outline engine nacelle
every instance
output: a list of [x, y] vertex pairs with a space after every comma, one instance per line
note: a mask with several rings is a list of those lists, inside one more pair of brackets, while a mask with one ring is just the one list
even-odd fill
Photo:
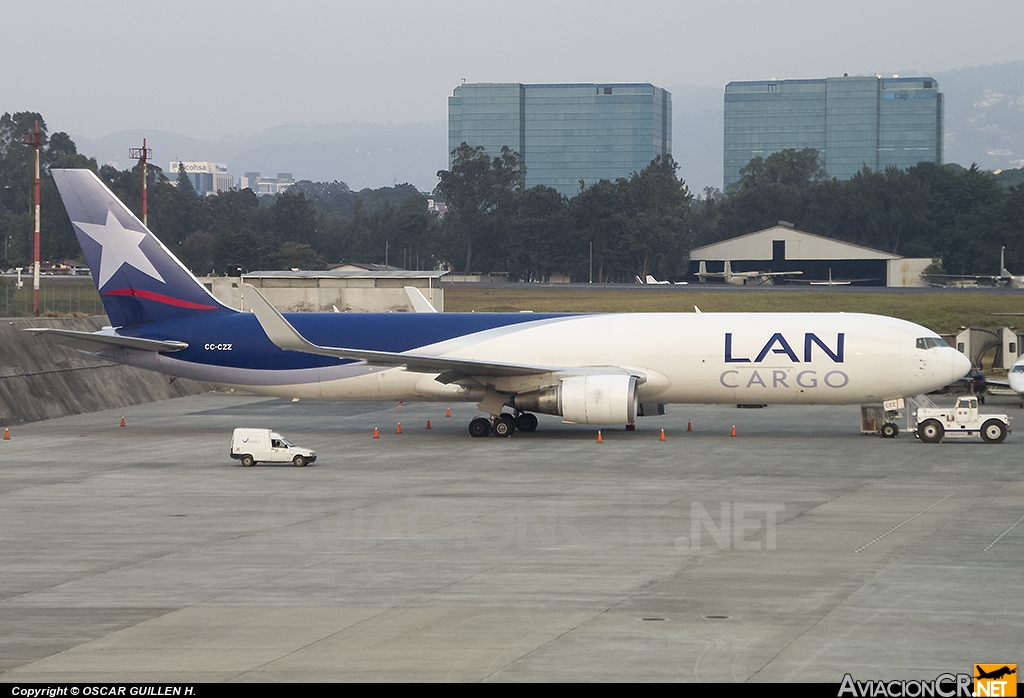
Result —
[[638, 402], [637, 377], [630, 375], [588, 375], [567, 378], [556, 386], [526, 393], [517, 394], [514, 398], [514, 406], [520, 410], [563, 416], [569, 422], [593, 424], [629, 424], [636, 420]]

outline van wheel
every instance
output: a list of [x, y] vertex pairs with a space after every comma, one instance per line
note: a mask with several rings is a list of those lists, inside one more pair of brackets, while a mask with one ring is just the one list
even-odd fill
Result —
[[306, 460], [304, 456], [300, 455], [295, 455], [292, 461], [295, 467], [304, 467], [306, 464]]
[[253, 466], [256, 462], [251, 455], [243, 455], [241, 459], [241, 464], [245, 467], [249, 467]]
[[984, 441], [991, 444], [1000, 444], [1006, 437], [1006, 430], [1005, 426], [1000, 420], [994, 419], [990, 419], [983, 424], [981, 434]]

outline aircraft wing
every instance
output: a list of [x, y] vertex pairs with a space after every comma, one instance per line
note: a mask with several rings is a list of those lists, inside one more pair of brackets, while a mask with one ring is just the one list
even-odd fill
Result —
[[619, 372], [637, 376], [642, 383], [646, 380], [646, 375], [641, 372], [614, 367], [584, 367], [574, 368], [487, 361], [407, 353], [320, 346], [311, 342], [301, 335], [273, 305], [268, 302], [257, 289], [249, 284], [242, 284], [249, 304], [268, 338], [280, 349], [353, 360], [363, 361], [370, 365], [392, 367], [403, 367], [410, 371], [424, 373], [440, 373], [438, 380], [445, 383], [457, 382], [460, 378], [477, 376], [500, 377], [533, 376], [548, 374], [556, 375]]
[[967, 281], [982, 282], [993, 285], [998, 285], [1007, 283], [1010, 279], [1007, 277], [999, 275], [980, 275], [962, 274], [958, 275], [952, 274], [921, 274], [923, 279], [939, 281], [943, 281], [947, 283], [954, 283], [958, 281]]
[[811, 285], [832, 286], [849, 285], [854, 283], [858, 283], [872, 281], [876, 281], [881, 280], [876, 278], [858, 278], [856, 279], [841, 279], [821, 280], [799, 279], [790, 279], [789, 282], [795, 284], [802, 283]]
[[106, 349], [115, 348], [124, 348], [157, 352], [176, 352], [188, 348], [188, 343], [170, 340], [165, 341], [122, 336], [114, 333], [101, 331], [93, 333], [52, 328], [25, 328], [25, 331], [30, 332], [45, 340], [66, 345], [83, 351], [96, 352]]

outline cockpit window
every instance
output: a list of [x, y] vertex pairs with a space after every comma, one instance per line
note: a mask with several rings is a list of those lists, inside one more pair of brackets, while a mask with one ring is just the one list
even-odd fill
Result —
[[916, 347], [919, 349], [929, 349], [939, 347], [948, 347], [949, 345], [942, 339], [938, 337], [924, 337], [916, 339]]
[[1011, 369], [1010, 373], [1024, 373], [1024, 364], [1015, 364]]

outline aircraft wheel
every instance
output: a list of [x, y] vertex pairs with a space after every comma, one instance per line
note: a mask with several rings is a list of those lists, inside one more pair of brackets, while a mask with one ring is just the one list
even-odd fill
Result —
[[944, 426], [938, 421], [933, 419], [929, 419], [918, 426], [918, 436], [923, 443], [936, 443], [940, 442], [944, 435]]
[[296, 454], [292, 460], [294, 467], [304, 467], [306, 464], [306, 458], [300, 454]]
[[1002, 421], [995, 419], [990, 419], [983, 424], [981, 434], [984, 441], [991, 444], [998, 444], [1003, 442], [1007, 434], [1006, 428]]
[[494, 421], [492, 428], [493, 433], [497, 436], [502, 437], [509, 437], [514, 433], [515, 427], [514, 420], [512, 416], [508, 414], [500, 414]]
[[881, 436], [885, 438], [895, 438], [899, 433], [899, 429], [897, 425], [893, 423], [884, 423], [881, 429]]
[[256, 462], [252, 456], [247, 454], [242, 456], [241, 461], [241, 465], [245, 467], [249, 467], [253, 466]]
[[515, 425], [517, 429], [523, 432], [532, 432], [536, 430], [538, 425], [538, 419], [534, 414], [523, 412], [515, 420]]
[[491, 430], [491, 425], [490, 420], [482, 417], [479, 417], [472, 420], [469, 425], [469, 432], [472, 437], [484, 437], [490, 434]]

